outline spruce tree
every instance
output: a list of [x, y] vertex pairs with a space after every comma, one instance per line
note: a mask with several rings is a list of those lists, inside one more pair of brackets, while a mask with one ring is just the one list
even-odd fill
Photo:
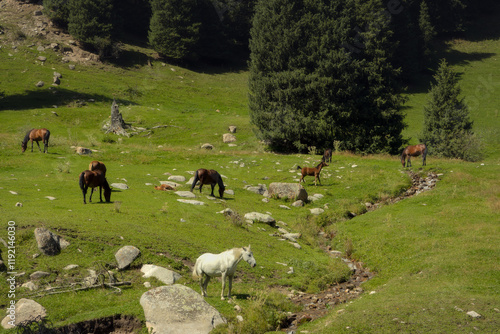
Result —
[[113, 0], [69, 0], [69, 9], [68, 30], [71, 35], [86, 47], [98, 51], [101, 57], [106, 56], [110, 53], [113, 45], [114, 32], [113, 28]]
[[196, 21], [196, 10], [197, 0], [151, 0], [152, 16], [150, 23], [149, 41], [154, 50], [167, 57], [178, 60], [192, 58], [196, 56], [196, 49], [199, 38], [199, 33], [200, 23]]
[[473, 123], [470, 119], [468, 107], [460, 96], [461, 90], [458, 84], [458, 78], [456, 74], [449, 66], [444, 58], [440, 63], [437, 71], [434, 77], [436, 84], [431, 84], [431, 88], [428, 94], [428, 100], [424, 110], [424, 123], [423, 132], [419, 139], [427, 145], [430, 154], [452, 158], [459, 158], [467, 160], [477, 160], [481, 158], [480, 145], [472, 130]]
[[370, 2], [370, 7], [354, 0], [319, 1], [283, 0], [272, 0], [258, 2], [251, 32], [250, 51], [249, 102], [251, 121], [257, 128], [257, 135], [268, 143], [272, 149], [279, 151], [295, 151], [306, 152], [308, 147], [331, 148], [334, 141], [340, 141], [342, 149], [366, 152], [396, 152], [402, 144], [403, 115], [399, 109], [402, 101], [398, 91], [397, 72], [388, 61], [390, 50], [388, 23], [385, 18], [377, 14], [382, 7], [379, 1]]

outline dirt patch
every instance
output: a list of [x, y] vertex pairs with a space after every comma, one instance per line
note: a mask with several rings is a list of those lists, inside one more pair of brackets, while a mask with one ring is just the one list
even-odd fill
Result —
[[135, 333], [143, 328], [143, 323], [138, 319], [132, 316], [124, 315], [116, 315], [113, 316], [90, 320], [57, 328], [53, 333], [68, 334], [80, 334], [84, 333], [103, 334], [124, 334]]

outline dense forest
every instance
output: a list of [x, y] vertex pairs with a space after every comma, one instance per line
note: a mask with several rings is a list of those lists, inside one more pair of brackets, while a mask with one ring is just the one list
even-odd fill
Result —
[[186, 63], [209, 63], [248, 62], [250, 74], [249, 85], [249, 104], [251, 120], [257, 129], [256, 134], [274, 150], [284, 152], [306, 152], [312, 148], [336, 147], [357, 152], [398, 152], [406, 143], [401, 134], [405, 126], [402, 108], [404, 100], [402, 87], [410, 83], [418, 74], [437, 67], [436, 47], [442, 39], [461, 36], [478, 17], [492, 11], [496, 5], [494, 0], [315, 0], [121, 0], [43, 0], [45, 13], [57, 25], [65, 29], [87, 49], [96, 52], [104, 60], [120, 56], [119, 41], [146, 43], [162, 57], [169, 61]]

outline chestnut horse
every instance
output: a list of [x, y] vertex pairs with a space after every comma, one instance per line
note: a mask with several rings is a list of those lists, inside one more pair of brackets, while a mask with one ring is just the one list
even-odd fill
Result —
[[99, 170], [103, 172], [104, 176], [106, 176], [106, 167], [103, 162], [97, 161], [92, 161], [89, 165], [89, 170], [92, 171]]
[[44, 153], [48, 153], [48, 146], [50, 134], [50, 131], [45, 128], [41, 128], [43, 129], [32, 129], [27, 132], [24, 139], [23, 140], [21, 145], [22, 147], [22, 152], [25, 152], [27, 148], [28, 142], [29, 141], [31, 141], [31, 152], [33, 152], [33, 142], [34, 140], [37, 144], [40, 151], [41, 153], [41, 149], [38, 141], [42, 141], [44, 145]]
[[215, 197], [214, 190], [215, 184], [218, 184], [219, 188], [219, 194], [222, 199], [225, 188], [221, 175], [217, 171], [204, 169], [203, 169], [199, 169], [195, 172], [195, 176], [190, 191], [192, 192], [194, 188], [198, 181], [200, 182], [199, 190], [202, 191], [202, 186], [205, 184], [211, 184], [211, 196]]
[[[425, 166], [426, 162], [427, 148], [425, 144], [416, 144], [418, 145], [408, 146], [403, 150], [401, 157], [401, 162], [403, 167], [407, 167], [411, 167], [411, 159], [412, 155], [414, 157], [422, 155], [422, 165]], [[405, 165], [405, 161], [407, 158], [406, 166]]]
[[297, 169], [301, 169], [302, 178], [299, 180], [299, 184], [303, 180], [305, 176], [315, 176], [315, 187], [317, 185], [316, 180], [319, 180], [321, 185], [320, 177], [320, 173], [322, 168], [326, 166], [330, 166], [324, 161], [321, 161], [317, 166], [313, 168], [311, 167], [306, 167], [302, 168], [299, 166], [297, 166]]
[[89, 187], [92, 189], [90, 195], [89, 202], [93, 201], [92, 200], [92, 195], [94, 191], [94, 188], [99, 187], [100, 197], [100, 202], [102, 202], [102, 188], [104, 188], [104, 195], [106, 202], [110, 202], [111, 193], [111, 189], [105, 177], [103, 172], [100, 170], [91, 171], [89, 170], [85, 170], [80, 174], [79, 179], [79, 184], [82, 191], [83, 197], [83, 203], [86, 204], [86, 194]]

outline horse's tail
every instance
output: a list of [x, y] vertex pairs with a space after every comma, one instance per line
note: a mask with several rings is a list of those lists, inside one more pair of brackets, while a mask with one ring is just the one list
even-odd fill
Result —
[[192, 192], [196, 185], [199, 180], [198, 169], [195, 173], [193, 183], [192, 183], [190, 191]]
[[82, 191], [84, 190], [85, 186], [85, 172], [82, 172], [79, 177], [79, 185]]
[[202, 273], [199, 270], [199, 264], [198, 260], [197, 260], [193, 268], [192, 274], [192, 278], [196, 280], [202, 277]]
[[48, 144], [48, 143], [50, 136], [50, 131], [48, 130], [46, 130], [43, 140]]

